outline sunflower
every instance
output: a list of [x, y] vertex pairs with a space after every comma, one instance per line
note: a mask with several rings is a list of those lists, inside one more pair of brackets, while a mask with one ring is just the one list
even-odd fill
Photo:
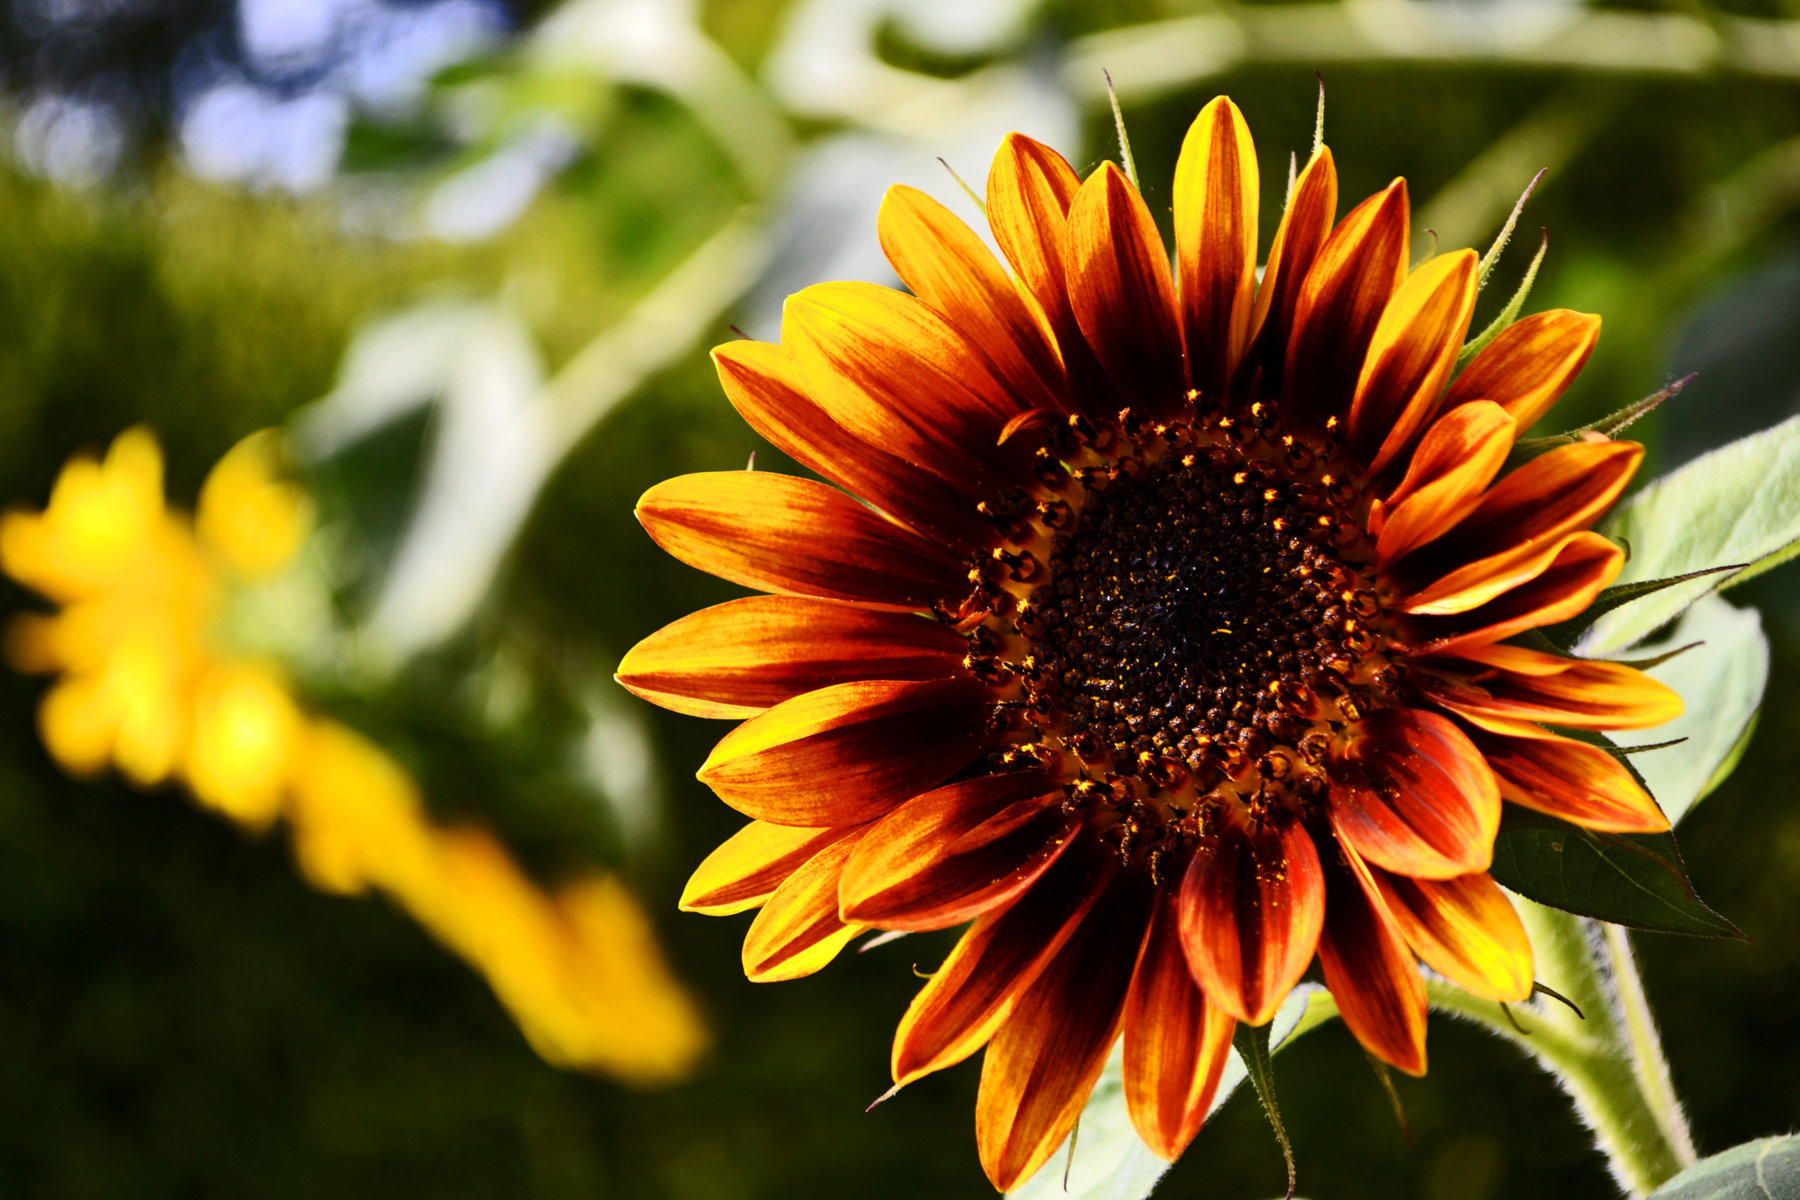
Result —
[[1598, 317], [1555, 310], [1512, 323], [1457, 373], [1480, 279], [1474, 251], [1440, 253], [1411, 269], [1408, 189], [1401, 178], [1339, 218], [1334, 159], [1322, 145], [1296, 178], [1259, 279], [1257, 158], [1240, 111], [1219, 97], [1187, 132], [1174, 177], [1174, 267], [1138, 189], [1110, 162], [1083, 179], [1051, 148], [1012, 134], [992, 162], [984, 208], [1004, 266], [945, 208], [909, 187], [889, 191], [879, 217], [880, 243], [912, 295], [860, 283], [821, 283], [788, 299], [779, 344], [737, 341], [713, 352], [728, 397], [753, 428], [827, 482], [761, 472], [694, 473], [652, 487], [636, 510], [651, 537], [680, 560], [763, 593], [688, 615], [633, 648], [618, 674], [638, 695], [683, 713], [737, 720], [699, 776], [751, 822], [699, 866], [682, 904], [714, 915], [760, 907], [743, 947], [750, 979], [788, 979], [817, 970], [863, 930], [968, 929], [901, 1018], [891, 1060], [897, 1086], [985, 1050], [976, 1115], [980, 1161], [1003, 1192], [1031, 1174], [1067, 1135], [1119, 1037], [1130, 1118], [1148, 1147], [1172, 1160], [1203, 1122], [1237, 1023], [1264, 1024], [1315, 960], [1348, 1028], [1373, 1055], [1410, 1074], [1425, 1070], [1426, 997], [1419, 962], [1484, 998], [1522, 1000], [1534, 987], [1531, 942], [1489, 869], [1504, 800], [1610, 832], [1666, 830], [1667, 820], [1625, 767], [1579, 732], [1656, 726], [1681, 711], [1675, 694], [1630, 666], [1565, 657], [1527, 631], [1579, 614], [1620, 571], [1624, 551], [1589, 529], [1632, 478], [1643, 448], [1591, 435], [1532, 457], [1514, 441], [1561, 396], [1596, 344]]

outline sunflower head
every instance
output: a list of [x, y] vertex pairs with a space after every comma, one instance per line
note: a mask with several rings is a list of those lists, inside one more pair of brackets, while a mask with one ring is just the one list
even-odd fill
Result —
[[778, 344], [732, 342], [713, 353], [728, 396], [753, 428], [828, 482], [751, 472], [688, 475], [651, 488], [637, 510], [650, 535], [678, 558], [761, 592], [681, 619], [632, 650], [619, 678], [644, 698], [693, 715], [746, 719], [709, 756], [700, 777], [753, 822], [700, 865], [683, 906], [708, 913], [761, 908], [744, 945], [751, 978], [784, 979], [816, 970], [863, 929], [928, 930], [974, 922], [902, 1018], [892, 1061], [899, 1085], [986, 1048], [976, 1120], [983, 1165], [1002, 1191], [1032, 1173], [1068, 1132], [1121, 1030], [1130, 1116], [1149, 1147], [1172, 1159], [1204, 1119], [1236, 1022], [1263, 1024], [1316, 960], [1349, 1028], [1373, 1054], [1410, 1073], [1425, 1069], [1425, 996], [1418, 961], [1487, 998], [1521, 1000], [1533, 987], [1530, 941], [1488, 870], [1504, 801], [1610, 831], [1666, 829], [1655, 803], [1606, 750], [1560, 732], [1654, 726], [1680, 711], [1677, 697], [1630, 666], [1566, 658], [1530, 631], [1580, 613], [1619, 572], [1624, 551], [1590, 530], [1637, 469], [1641, 447], [1594, 436], [1515, 463], [1515, 437], [1557, 401], [1595, 345], [1598, 318], [1557, 310], [1512, 323], [1456, 374], [1481, 279], [1474, 251], [1442, 252], [1411, 268], [1408, 191], [1401, 179], [1339, 217], [1334, 160], [1322, 147], [1297, 177], [1259, 279], [1255, 149], [1239, 111], [1223, 97], [1205, 107], [1184, 142], [1174, 181], [1175, 267], [1140, 194], [1111, 163], [1083, 179], [1053, 150], [1014, 134], [988, 174], [986, 214], [1005, 267], [945, 208], [908, 187], [890, 190], [879, 219], [881, 243], [911, 294], [860, 284], [820, 284], [789, 298]]

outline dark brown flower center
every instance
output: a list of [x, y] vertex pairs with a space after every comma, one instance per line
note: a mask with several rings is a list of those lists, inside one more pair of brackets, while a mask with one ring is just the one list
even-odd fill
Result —
[[1071, 803], [1100, 805], [1118, 814], [1117, 828], [1160, 832], [1143, 844], [1163, 844], [1183, 830], [1197, 831], [1209, 809], [1227, 805], [1255, 814], [1302, 804], [1325, 791], [1324, 769], [1344, 730], [1366, 710], [1390, 701], [1392, 671], [1381, 652], [1381, 605], [1370, 583], [1371, 545], [1360, 527], [1360, 495], [1330, 468], [1334, 453], [1236, 422], [1198, 414], [1154, 428], [1128, 420], [1072, 438], [1060, 431], [1041, 457], [1043, 493], [990, 505], [1006, 544], [971, 574], [980, 582], [969, 608], [971, 668], [1014, 696], [1019, 728], [1008, 761], [1059, 760], [1072, 778]]

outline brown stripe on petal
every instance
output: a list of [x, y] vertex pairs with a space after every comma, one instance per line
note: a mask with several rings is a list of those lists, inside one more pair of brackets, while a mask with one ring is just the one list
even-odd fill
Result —
[[1368, 869], [1349, 848], [1332, 838], [1324, 854], [1327, 898], [1325, 927], [1319, 943], [1319, 957], [1326, 984], [1348, 1029], [1370, 1053], [1408, 1074], [1423, 1075], [1426, 1065], [1427, 1004], [1424, 983], [1412, 954], [1372, 880]]
[[1303, 285], [1335, 219], [1338, 194], [1335, 167], [1329, 147], [1322, 147], [1299, 175], [1272, 244], [1262, 278], [1256, 292], [1248, 335], [1252, 343], [1242, 371], [1262, 373], [1261, 391], [1279, 395], [1294, 318]]
[[985, 546], [991, 542], [993, 527], [977, 512], [965, 481], [951, 480], [905, 460], [853, 433], [832, 411], [832, 400], [843, 400], [846, 388], [824, 388], [818, 401], [808, 394], [798, 367], [783, 346], [746, 340], [718, 346], [711, 354], [728, 400], [752, 428], [795, 460], [915, 530], [943, 540], [959, 549]]
[[1098, 901], [1065, 946], [1026, 992], [986, 1049], [976, 1107], [976, 1142], [985, 1172], [998, 1191], [1007, 1192], [1032, 1175], [1061, 1144], [1075, 1124], [1119, 1034], [1126, 995], [1148, 917], [1152, 890], [1139, 875], [1121, 875]]
[[962, 923], [1017, 898], [1041, 876], [1069, 844], [1076, 820], [1061, 810], [1062, 792], [1058, 778], [1033, 773], [980, 777], [947, 785], [908, 801], [879, 822], [845, 868], [839, 897], [844, 917], [885, 929], [920, 931], [939, 929]]
[[1070, 208], [1068, 226], [1069, 291], [1074, 312], [1090, 346], [1116, 389], [1133, 409], [1157, 419], [1179, 410], [1187, 390], [1180, 325], [1168, 256], [1154, 222], [1139, 192], [1112, 163], [1104, 163], [1082, 186]]
[[1583, 367], [1597, 342], [1601, 325], [1599, 316], [1566, 310], [1553, 310], [1520, 319], [1501, 333], [1465, 369], [1449, 391], [1447, 406], [1483, 398], [1500, 404], [1515, 419], [1520, 430], [1526, 430], [1554, 405]]
[[1410, 213], [1405, 181], [1397, 178], [1388, 188], [1364, 201], [1342, 219], [1321, 247], [1300, 290], [1284, 371], [1283, 411], [1294, 428], [1310, 432], [1323, 429], [1330, 418], [1345, 420], [1373, 333], [1388, 302], [1405, 277], [1410, 230]]
[[1350, 728], [1347, 752], [1331, 766], [1330, 821], [1336, 834], [1370, 862], [1400, 873], [1424, 878], [1445, 878], [1488, 869], [1500, 818], [1500, 795], [1492, 772], [1474, 744], [1448, 718], [1419, 709], [1378, 709]]
[[1370, 873], [1389, 912], [1415, 952], [1431, 968], [1473, 994], [1503, 1003], [1527, 1000], [1533, 991], [1533, 952], [1529, 938], [1513, 906], [1497, 883], [1485, 872], [1444, 880], [1425, 880], [1390, 874], [1370, 865]]
[[739, 726], [720, 741], [697, 774], [728, 804], [749, 816], [779, 824], [821, 826], [857, 824], [883, 815], [900, 803], [939, 784], [975, 759], [993, 739], [988, 727], [992, 696], [985, 686], [968, 678], [917, 682], [875, 681], [840, 684], [796, 697]]
[[1463, 250], [1433, 258], [1411, 273], [1387, 303], [1373, 334], [1349, 413], [1350, 454], [1374, 476], [1410, 446], [1417, 433], [1434, 414], [1470, 324], [1477, 287], [1475, 251]]
[[1086, 838], [1078, 838], [1045, 875], [1012, 906], [979, 919], [911, 1003], [897, 1030], [891, 1061], [895, 1083], [904, 1084], [958, 1062], [982, 1047], [1013, 1011], [1018, 999], [1066, 942], [1117, 873], [1117, 858]]
[[1047, 333], [1043, 318], [1029, 303], [977, 235], [948, 209], [918, 189], [896, 184], [886, 192], [878, 217], [878, 236], [887, 259], [905, 284], [980, 348], [1001, 380], [1028, 409], [1068, 409], [1067, 386], [1060, 357]]
[[1563, 737], [1533, 726], [1518, 725], [1508, 735], [1477, 728], [1471, 735], [1496, 773], [1504, 799], [1600, 832], [1664, 832], [1671, 826], [1650, 794], [1638, 784], [1624, 764], [1603, 748]]
[[1584, 532], [1571, 535], [1541, 575], [1472, 610], [1451, 616], [1409, 618], [1403, 624], [1408, 638], [1415, 646], [1413, 656], [1455, 656], [1477, 647], [1497, 642], [1518, 633], [1572, 618], [1586, 610], [1602, 590], [1618, 576], [1625, 559], [1625, 551], [1598, 533]]
[[1229, 99], [1221, 96], [1206, 104], [1187, 132], [1175, 170], [1173, 201], [1182, 320], [1192, 383], [1204, 393], [1222, 399], [1245, 348], [1255, 288], [1259, 186], [1254, 144], [1242, 114]]
[[761, 591], [861, 602], [904, 611], [930, 610], [934, 602], [966, 590], [966, 572], [948, 551], [881, 517], [838, 490], [819, 482], [766, 472], [732, 471], [684, 475], [655, 485], [639, 500], [636, 515], [652, 538], [675, 558], [720, 577]]
[[1268, 1022], [1313, 958], [1322, 920], [1323, 886], [1313, 841], [1298, 821], [1276, 819], [1256, 824], [1225, 821], [1212, 839], [1199, 845], [1180, 888], [1178, 908], [1181, 939], [1190, 967], [1210, 1000], [1234, 1018], [1256, 1026]]
[[1403, 612], [1441, 614], [1464, 612], [1540, 574], [1552, 562], [1569, 534], [1590, 527], [1617, 499], [1641, 462], [1644, 449], [1635, 443], [1597, 440], [1561, 447], [1534, 458], [1503, 477], [1468, 516], [1432, 542], [1391, 563], [1385, 574], [1394, 587], [1406, 593], [1395, 605]]
[[1443, 533], [1474, 510], [1488, 486], [1500, 471], [1514, 443], [1516, 426], [1498, 405], [1478, 400], [1450, 410], [1434, 422], [1413, 454], [1401, 482], [1385, 500], [1378, 536], [1376, 561], [1379, 568]]
[[790, 876], [817, 853], [859, 827], [815, 828], [776, 825], [754, 820], [711, 852], [689, 879], [678, 904], [682, 910], [713, 915], [728, 915], [758, 907]]
[[758, 715], [774, 705], [819, 688], [860, 679], [921, 680], [959, 675], [967, 641], [947, 626], [916, 614], [879, 611], [834, 601], [784, 596], [753, 596], [730, 601], [688, 615], [644, 639], [629, 651], [617, 670], [617, 680], [636, 695], [670, 709], [695, 716], [739, 719]]
[[1123, 1082], [1130, 1119], [1140, 1138], [1151, 1151], [1167, 1161], [1174, 1161], [1194, 1138], [1208, 1114], [1229, 1052], [1237, 1023], [1219, 1007], [1210, 1005], [1194, 980], [1182, 948], [1173, 896], [1165, 888], [1160, 894], [1127, 999], [1124, 1022]]
[[819, 851], [776, 890], [753, 921], [743, 944], [742, 959], [746, 977], [755, 982], [772, 982], [803, 977], [825, 967], [866, 926], [844, 922], [838, 914], [837, 893], [841, 871], [864, 831], [858, 831]]

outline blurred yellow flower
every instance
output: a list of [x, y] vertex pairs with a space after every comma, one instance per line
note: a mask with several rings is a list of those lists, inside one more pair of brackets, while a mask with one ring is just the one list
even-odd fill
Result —
[[408, 773], [375, 744], [334, 722], [306, 714], [277, 663], [236, 654], [215, 635], [232, 592], [277, 578], [294, 561], [314, 526], [311, 498], [280, 475], [280, 435], [264, 430], [237, 444], [213, 469], [203, 486], [193, 522], [164, 504], [162, 454], [146, 429], [121, 434], [102, 461], [78, 456], [63, 469], [44, 512], [0, 515], [0, 568], [60, 606], [56, 613], [17, 616], [5, 635], [6, 656], [20, 670], [59, 675], [40, 706], [40, 730], [50, 754], [70, 773], [86, 777], [113, 765], [139, 787], [177, 778], [201, 802], [253, 830], [286, 816], [301, 872], [321, 890], [348, 894], [380, 889], [483, 974], [544, 1059], [647, 1086], [672, 1081], [689, 1069], [706, 1046], [705, 1029], [692, 1002], [668, 970], [645, 914], [619, 881], [596, 874], [549, 893], [530, 880], [496, 838], [481, 829], [437, 826]]

